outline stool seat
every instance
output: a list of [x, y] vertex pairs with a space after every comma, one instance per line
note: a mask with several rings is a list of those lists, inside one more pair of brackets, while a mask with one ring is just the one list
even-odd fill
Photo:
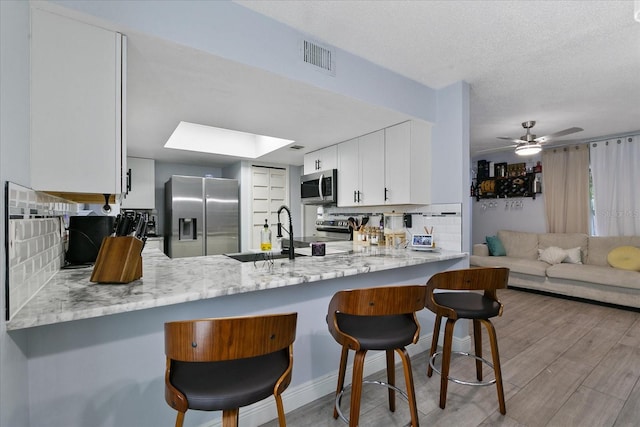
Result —
[[500, 303], [481, 294], [466, 292], [442, 292], [438, 293], [434, 293], [434, 299], [437, 304], [453, 309], [456, 313], [458, 318], [475, 319], [486, 319], [498, 316], [501, 307]]
[[413, 342], [417, 330], [417, 326], [412, 315], [407, 314], [399, 315], [375, 316], [362, 316], [337, 313], [336, 317], [341, 330], [346, 334], [352, 336], [357, 337], [361, 350], [385, 350], [405, 347]]
[[[289, 358], [288, 351], [284, 350], [257, 357], [211, 363], [196, 363], [175, 361], [171, 371], [170, 380], [186, 397], [191, 409], [210, 411], [223, 410], [227, 408], [243, 407], [266, 398], [272, 395], [276, 383], [289, 364]], [[216, 387], [212, 388], [212, 381], [216, 383]]]

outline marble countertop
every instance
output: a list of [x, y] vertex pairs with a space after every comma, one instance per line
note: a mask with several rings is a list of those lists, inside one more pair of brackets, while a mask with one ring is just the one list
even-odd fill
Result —
[[301, 256], [292, 261], [284, 259], [243, 263], [222, 255], [171, 259], [155, 248], [143, 251], [143, 277], [128, 284], [100, 284], [89, 282], [92, 268], [61, 270], [23, 307], [5, 324], [8, 331], [132, 311], [236, 294], [294, 285], [440, 261], [467, 257], [467, 253], [449, 252], [420, 252], [374, 246], [366, 247], [356, 247], [350, 242], [331, 244], [331, 251], [324, 257]]

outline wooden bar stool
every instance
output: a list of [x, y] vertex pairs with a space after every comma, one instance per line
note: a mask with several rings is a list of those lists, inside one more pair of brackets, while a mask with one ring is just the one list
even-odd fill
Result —
[[[329, 330], [336, 341], [342, 345], [342, 349], [333, 418], [340, 417], [352, 427], [358, 426], [363, 379], [364, 358], [368, 350], [380, 350], [386, 352], [387, 372], [387, 383], [375, 382], [376, 384], [386, 386], [389, 390], [389, 409], [395, 412], [395, 391], [401, 393], [408, 401], [411, 414], [411, 425], [415, 427], [419, 425], [410, 359], [405, 346], [418, 342], [420, 327], [414, 312], [424, 309], [426, 286], [406, 285], [340, 291], [335, 294], [329, 304], [327, 319]], [[350, 419], [344, 417], [340, 409], [340, 402], [344, 389], [344, 383], [349, 349], [355, 351], [351, 388]], [[406, 386], [406, 394], [395, 386], [395, 374], [394, 351], [398, 353], [403, 363]]]
[[[445, 409], [448, 380], [462, 385], [482, 386], [496, 384], [499, 404], [501, 414], [506, 414], [500, 362], [495, 328], [489, 319], [502, 314], [503, 306], [497, 298], [497, 289], [507, 288], [509, 269], [489, 267], [447, 271], [435, 274], [427, 283], [426, 307], [436, 314], [435, 322], [427, 374], [430, 378], [434, 370], [441, 374], [440, 407]], [[455, 323], [458, 319], [472, 319], [473, 325], [475, 355], [463, 352], [452, 352], [453, 331]], [[450, 362], [452, 353], [456, 353], [475, 358], [477, 382], [462, 381], [449, 375]], [[487, 328], [492, 354], [493, 364], [482, 358], [482, 350], [481, 323]], [[442, 352], [436, 352], [442, 317], [447, 318]], [[482, 381], [482, 363], [494, 368], [495, 379], [490, 381]], [[482, 289], [483, 293], [469, 292], [433, 292], [437, 289], [477, 291]], [[442, 354], [441, 371], [435, 369], [435, 359]]]
[[287, 426], [281, 396], [291, 381], [293, 358], [293, 343], [296, 331], [297, 313], [260, 316], [200, 319], [165, 323], [165, 352], [166, 356], [165, 387], [165, 401], [178, 412], [175, 427], [182, 427], [186, 410], [223, 411], [222, 422], [223, 427], [238, 427], [239, 408], [262, 400], [271, 395], [275, 397], [280, 427]]

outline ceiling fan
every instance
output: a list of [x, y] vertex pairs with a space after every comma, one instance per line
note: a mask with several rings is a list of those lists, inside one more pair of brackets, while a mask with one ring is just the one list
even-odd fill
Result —
[[516, 143], [515, 153], [523, 156], [536, 154], [541, 151], [544, 144], [555, 138], [578, 132], [585, 130], [578, 127], [574, 127], [563, 130], [544, 136], [538, 137], [530, 131], [535, 125], [536, 121], [524, 121], [521, 126], [526, 130], [526, 134], [517, 139], [509, 137], [497, 137], [500, 139], [511, 141]]

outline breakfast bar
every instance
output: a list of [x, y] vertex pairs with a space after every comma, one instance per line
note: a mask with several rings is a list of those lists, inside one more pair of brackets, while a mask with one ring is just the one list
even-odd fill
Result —
[[447, 251], [422, 252], [374, 246], [366, 247], [355, 247], [349, 242], [331, 244], [333, 254], [324, 257], [298, 256], [295, 260], [273, 259], [267, 254], [256, 253], [254, 262], [240, 262], [223, 255], [171, 259], [155, 248], [143, 253], [143, 278], [127, 284], [106, 284], [90, 282], [91, 268], [60, 270], [7, 324], [7, 330], [13, 330], [122, 313], [224, 296], [304, 284], [382, 271], [463, 258], [465, 254]]
[[[177, 259], [170, 259], [156, 248], [143, 252], [143, 278], [127, 284], [99, 284], [90, 282], [91, 269], [61, 270], [5, 325], [29, 361], [29, 375], [36, 379], [30, 392], [32, 401], [38, 403], [34, 410], [55, 425], [60, 401], [65, 403], [64, 422], [72, 420], [74, 425], [89, 425], [97, 419], [112, 417], [114, 425], [163, 425], [175, 415], [163, 400], [164, 380], [164, 322], [193, 318], [250, 315], [265, 313], [298, 312], [298, 322], [294, 352], [293, 382], [283, 396], [285, 410], [290, 411], [334, 391], [340, 350], [328, 332], [325, 318], [330, 298], [337, 290], [408, 283], [425, 284], [430, 276], [440, 271], [467, 267], [467, 254], [452, 251], [422, 252], [374, 246], [361, 248], [345, 242], [331, 247], [326, 256], [296, 256], [295, 260], [282, 259], [266, 260], [259, 257], [255, 262], [241, 262], [223, 255]], [[259, 425], [275, 417], [275, 409], [268, 401], [242, 410], [245, 425]], [[415, 353], [428, 349], [434, 316], [427, 309], [418, 313], [422, 339], [408, 351]], [[384, 353], [374, 354], [368, 358], [365, 375], [384, 368]], [[198, 411], [189, 414], [191, 425], [209, 425], [216, 415]], [[51, 390], [62, 376], [66, 380], [52, 395]], [[415, 366], [416, 373], [425, 367]]]

